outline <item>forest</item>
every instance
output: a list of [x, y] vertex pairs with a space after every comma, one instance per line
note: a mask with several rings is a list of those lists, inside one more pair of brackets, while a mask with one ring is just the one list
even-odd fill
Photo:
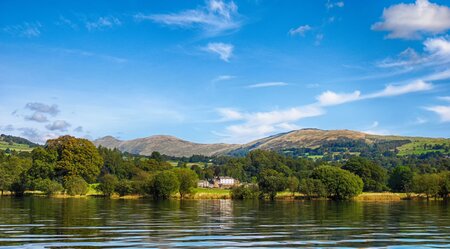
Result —
[[328, 198], [336, 200], [349, 199], [363, 192], [398, 192], [408, 194], [415, 193], [427, 198], [448, 198], [450, 189], [450, 158], [437, 152], [420, 155], [399, 156], [387, 153], [362, 153], [358, 156], [350, 155], [338, 160], [314, 159], [274, 151], [254, 150], [240, 156], [228, 156], [210, 157], [195, 155], [188, 158], [178, 158], [166, 156], [154, 151], [150, 156], [136, 155], [102, 147], [95, 147], [89, 140], [67, 136], [63, 136], [56, 139], [48, 140], [45, 146], [34, 146], [32, 152], [0, 151], [0, 190], [2, 195], [7, 192], [19, 196], [36, 191], [50, 196], [55, 194], [84, 195], [92, 188], [107, 196], [117, 195], [121, 196], [130, 195], [148, 196], [157, 199], [165, 199], [177, 194], [182, 198], [193, 194], [199, 180], [210, 180], [217, 176], [229, 176], [239, 180], [241, 184], [232, 188], [231, 197], [237, 199], [255, 199], [259, 198], [274, 199], [279, 192], [288, 191], [293, 194], [300, 193], [306, 198]]

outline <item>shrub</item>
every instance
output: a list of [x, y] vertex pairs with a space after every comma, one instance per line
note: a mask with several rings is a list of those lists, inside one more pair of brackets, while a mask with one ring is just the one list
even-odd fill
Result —
[[258, 185], [254, 184], [245, 184], [231, 188], [231, 198], [234, 199], [255, 199], [259, 198], [260, 194], [259, 188]]
[[117, 177], [115, 175], [107, 174], [101, 178], [100, 183], [97, 188], [100, 191], [106, 196], [111, 196], [114, 192], [118, 183]]
[[336, 167], [328, 166], [322, 166], [313, 170], [312, 174], [312, 178], [320, 180], [324, 185], [327, 191], [328, 197], [333, 199], [340, 200], [349, 199], [362, 193], [363, 187], [363, 183], [360, 177], [350, 172]]
[[119, 181], [118, 182], [116, 186], [115, 191], [121, 196], [130, 195], [128, 194], [133, 194], [135, 191], [133, 182], [129, 180], [124, 179]]
[[41, 179], [35, 180], [34, 185], [35, 185], [35, 189], [43, 192], [47, 195], [49, 196], [54, 194], [58, 192], [60, 192], [64, 190], [63, 186], [58, 182], [45, 178], [47, 179]]
[[70, 176], [72, 177], [67, 177], [64, 183], [64, 186], [67, 191], [68, 194], [72, 196], [77, 195], [85, 195], [88, 191], [88, 183], [82, 178], [78, 176]]

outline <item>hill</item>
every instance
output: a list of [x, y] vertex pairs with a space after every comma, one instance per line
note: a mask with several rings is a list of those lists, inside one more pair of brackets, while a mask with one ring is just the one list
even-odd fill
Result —
[[122, 141], [110, 136], [105, 137], [95, 140], [94, 144], [110, 148], [118, 148], [119, 150], [142, 155], [150, 155], [153, 151], [172, 156], [180, 156], [203, 155], [207, 156], [220, 155], [244, 155], [250, 151], [256, 149], [270, 150], [277, 151], [296, 156], [308, 156], [312, 157], [344, 153], [356, 154], [365, 153], [394, 153], [400, 155], [417, 154], [421, 154], [429, 152], [439, 152], [448, 153], [450, 145], [450, 139], [397, 136], [385, 136], [373, 135], [351, 130], [330, 130], [308, 129], [301, 129], [268, 137], [250, 142], [242, 145], [230, 144], [203, 144], [190, 142], [171, 136], [163, 136], [161, 135], [124, 141]]
[[119, 140], [111, 136], [107, 136], [93, 141], [96, 146], [100, 145], [109, 148], [116, 148], [122, 151], [132, 153], [134, 154], [149, 155], [154, 151], [158, 151], [162, 154], [180, 157], [185, 156], [200, 155], [211, 156], [221, 154], [225, 154], [233, 149], [237, 147], [237, 145], [220, 143], [216, 144], [203, 144], [186, 141], [172, 136], [160, 135], [153, 136], [125, 141]]
[[18, 151], [30, 151], [35, 147], [39, 146], [39, 145], [28, 140], [24, 138], [9, 135], [1, 134], [0, 137], [0, 150], [4, 150], [8, 149]]

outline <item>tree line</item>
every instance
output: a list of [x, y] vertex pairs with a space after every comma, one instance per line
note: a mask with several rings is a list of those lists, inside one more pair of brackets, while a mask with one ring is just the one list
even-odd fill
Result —
[[[339, 161], [314, 160], [270, 151], [254, 150], [241, 157], [220, 156], [214, 157], [194, 156], [182, 159], [176, 168], [166, 160], [174, 160], [178, 158], [168, 157], [155, 152], [150, 156], [142, 156], [123, 153], [118, 150], [101, 147], [96, 148], [89, 140], [67, 136], [63, 136], [56, 139], [48, 140], [45, 146], [34, 148], [32, 152], [8, 152], [0, 151], [0, 191], [10, 191], [16, 195], [23, 195], [25, 191], [41, 191], [49, 195], [60, 193], [72, 195], [83, 195], [93, 188], [107, 196], [118, 194], [122, 196], [132, 194], [147, 195], [159, 199], [167, 198], [177, 192], [181, 198], [192, 193], [197, 184], [198, 179], [210, 180], [217, 176], [230, 176], [244, 183], [232, 190], [232, 197], [238, 199], [268, 198], [273, 200], [279, 191], [287, 191], [304, 194], [308, 198], [348, 199], [363, 192], [380, 192], [387, 191], [424, 194], [427, 198], [438, 197], [447, 198], [450, 187], [450, 175], [446, 157], [439, 159], [445, 162], [438, 166], [430, 165], [428, 170], [422, 171], [423, 167], [416, 167], [416, 164], [410, 165], [387, 166], [378, 161], [359, 156], [355, 156]], [[412, 159], [397, 159], [404, 162]], [[187, 166], [188, 161], [191, 166]]]

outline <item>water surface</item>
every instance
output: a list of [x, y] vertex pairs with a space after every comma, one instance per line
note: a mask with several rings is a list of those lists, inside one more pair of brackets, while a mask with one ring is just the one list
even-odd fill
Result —
[[442, 202], [425, 202], [409, 201], [376, 203], [372, 202], [293, 201], [284, 201], [268, 202], [263, 201], [195, 200], [185, 201], [173, 200], [156, 202], [148, 200], [114, 200], [98, 198], [66, 199], [58, 199], [34, 197], [22, 198], [1, 197], [0, 202], [0, 246], [13, 248], [78, 247], [120, 248], [157, 247], [169, 248], [178, 247], [224, 248], [245, 247], [325, 247], [357, 248], [368, 247], [409, 248], [425, 247], [436, 248], [450, 248], [450, 215], [449, 204]]

